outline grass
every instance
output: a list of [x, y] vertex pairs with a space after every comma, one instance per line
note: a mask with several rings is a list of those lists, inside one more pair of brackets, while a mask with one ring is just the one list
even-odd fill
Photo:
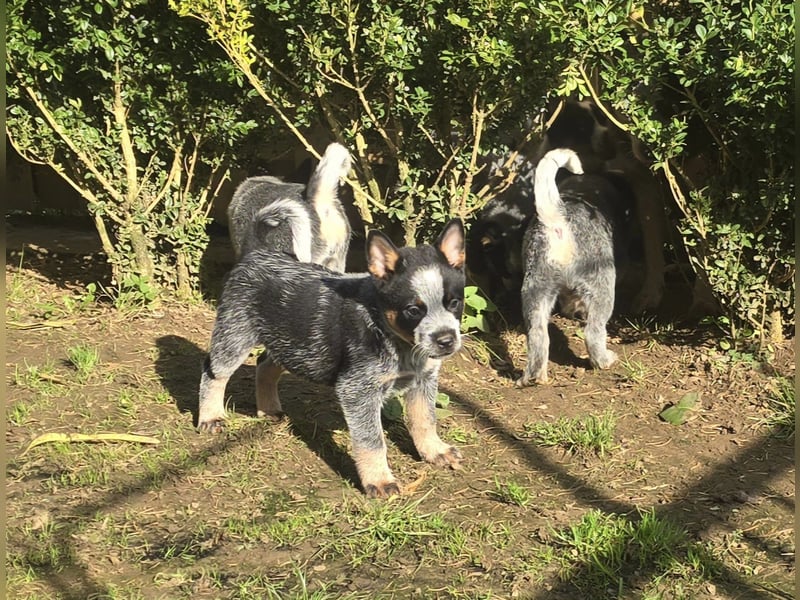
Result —
[[[663, 447], [640, 444], [617, 408], [618, 429], [611, 414], [557, 420], [562, 404], [543, 389], [532, 405], [510, 406], [508, 389], [482, 379], [485, 372], [456, 366], [456, 377], [444, 378], [443, 391], [466, 399], [438, 430], [449, 442], [467, 446], [464, 471], [442, 470], [418, 460], [404, 425], [386, 427], [389, 463], [408, 494], [386, 501], [369, 501], [349, 482], [355, 475], [348, 432], [295, 404], [289, 424], [273, 427], [243, 415], [252, 414], [252, 385], [252, 368], [239, 373], [225, 400], [247, 397], [225, 436], [202, 436], [193, 431], [191, 413], [180, 409], [198, 380], [172, 369], [164, 374], [155, 338], [166, 333], [186, 336], [185, 346], [173, 358], [181, 369], [198, 369], [207, 334], [199, 318], [182, 330], [185, 311], [171, 321], [135, 323], [129, 330], [115, 320], [114, 339], [105, 339], [103, 320], [77, 314], [78, 333], [60, 327], [13, 334], [21, 352], [16, 369], [10, 369], [9, 438], [7, 581], [13, 598], [89, 597], [98, 588], [103, 598], [292, 598], [316, 600], [419, 597], [473, 599], [520, 597], [557, 597], [670, 599], [705, 597], [707, 587], [736, 573], [733, 591], [743, 598], [771, 577], [788, 590], [791, 563], [775, 549], [765, 550], [754, 532], [700, 545], [677, 526], [651, 512], [636, 513], [636, 505], [679, 500], [666, 485], [675, 482], [655, 465]], [[75, 369], [45, 362], [44, 349], [65, 347], [90, 339], [104, 359], [112, 355], [111, 344], [127, 343], [135, 358], [118, 364], [101, 361], [85, 369], [91, 386], [78, 385]], [[153, 433], [163, 441], [157, 446], [52, 443], [19, 454], [36, 435], [52, 431]], [[795, 403], [789, 380], [774, 380], [776, 388], [741, 397], [742, 407], [765, 402], [758, 413], [788, 427]], [[768, 508], [784, 529], [790, 527], [789, 509], [766, 497], [761, 507], [740, 504], [727, 517], [741, 532]], [[530, 447], [545, 442], [575, 453], [613, 454], [607, 461], [553, 460]], [[602, 394], [627, 393], [632, 401], [647, 402], [647, 395], [616, 380]], [[607, 494], [623, 514], [582, 513]], [[313, 392], [287, 376], [281, 383], [287, 401]], [[547, 403], [555, 418], [533, 417], [532, 406]], [[655, 375], [662, 369], [644, 352], [635, 356]], [[41, 506], [52, 520], [31, 523], [31, 515]], [[527, 441], [516, 435], [524, 419], [550, 421], [526, 425]], [[668, 430], [678, 444], [688, 428]], [[575, 492], [577, 486], [601, 491], [590, 497]], [[573, 380], [563, 391], [566, 402], [572, 389], [585, 386]], [[21, 357], [37, 357], [38, 366], [28, 366]], [[612, 448], [625, 435], [625, 452]], [[706, 515], [687, 510], [687, 520]], [[686, 461], [698, 454], [686, 446]]]
[[[297, 547], [310, 538], [327, 539], [317, 551], [322, 557], [344, 558], [352, 568], [376, 560], [388, 560], [398, 552], [413, 551], [417, 556], [429, 555], [433, 557], [457, 556], [464, 550], [467, 539], [466, 533], [448, 522], [442, 513], [420, 513], [419, 506], [424, 497], [413, 501], [398, 499], [387, 502], [374, 502], [355, 499], [337, 503], [308, 499], [300, 510], [281, 510], [273, 515], [270, 508], [260, 517], [229, 517], [223, 525], [227, 535], [246, 544], [269, 542], [278, 548], [287, 549]], [[272, 500], [267, 500], [266, 505], [272, 506]]]
[[626, 356], [619, 359], [618, 370], [623, 381], [636, 385], [640, 385], [645, 383], [651, 379], [652, 375], [651, 369], [642, 362]]
[[492, 496], [504, 503], [524, 507], [531, 501], [531, 493], [528, 489], [513, 481], [508, 481], [502, 484], [495, 476], [495, 489]]
[[60, 392], [60, 386], [65, 383], [55, 372], [55, 368], [51, 362], [48, 362], [43, 365], [29, 365], [25, 362], [23, 367], [18, 364], [14, 366], [14, 372], [13, 381], [15, 385], [29, 389], [39, 396], [53, 396]]
[[669, 321], [663, 322], [653, 315], [645, 315], [626, 320], [630, 327], [637, 335], [650, 341], [647, 349], [652, 349], [655, 344], [664, 344], [674, 337], [675, 331], [674, 323]]
[[760, 419], [759, 423], [772, 429], [776, 436], [783, 439], [793, 437], [795, 433], [795, 424], [796, 406], [794, 382], [790, 379], [785, 377], [779, 377], [774, 379], [764, 402], [770, 415]]
[[571, 582], [581, 591], [594, 594], [593, 598], [614, 598], [623, 596], [627, 580], [631, 578], [645, 581], [650, 597], [660, 597], [655, 595], [667, 580], [677, 578], [688, 584], [696, 583], [716, 569], [715, 562], [703, 546], [691, 541], [685, 530], [670, 521], [658, 517], [653, 510], [640, 512], [636, 520], [621, 515], [604, 513], [598, 510], [590, 510], [577, 523], [552, 533], [558, 550], [553, 558], [560, 566], [562, 579]]
[[396, 553], [402, 550], [413, 549], [417, 555], [429, 554], [437, 558], [448, 556], [456, 556], [463, 551], [466, 540], [465, 533], [451, 524], [440, 513], [419, 513], [418, 508], [424, 497], [414, 501], [368, 502], [359, 507], [355, 505], [350, 512], [346, 521], [350, 530], [340, 537], [331, 539], [331, 548], [335, 553], [346, 557], [350, 565], [355, 567], [367, 561], [373, 561], [377, 558], [387, 560]]
[[79, 381], [84, 383], [92, 376], [100, 361], [99, 350], [95, 347], [85, 344], [78, 344], [67, 349], [67, 355], [69, 363], [77, 370]]
[[612, 412], [607, 411], [598, 417], [593, 415], [580, 418], [559, 418], [554, 423], [538, 422], [524, 425], [525, 433], [533, 438], [538, 445], [549, 447], [560, 447], [571, 453], [593, 453], [603, 457], [612, 448], [616, 420]]

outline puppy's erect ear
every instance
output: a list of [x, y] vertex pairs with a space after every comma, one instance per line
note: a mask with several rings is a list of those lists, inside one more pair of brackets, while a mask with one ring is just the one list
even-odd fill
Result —
[[371, 274], [376, 277], [383, 280], [387, 280], [394, 274], [400, 257], [397, 249], [390, 239], [381, 232], [373, 230], [368, 233], [366, 246], [367, 248], [367, 259], [368, 269]]
[[439, 237], [436, 243], [436, 247], [440, 250], [447, 260], [450, 265], [458, 269], [463, 269], [465, 260], [465, 240], [463, 224], [460, 219], [456, 218], [448, 222]]

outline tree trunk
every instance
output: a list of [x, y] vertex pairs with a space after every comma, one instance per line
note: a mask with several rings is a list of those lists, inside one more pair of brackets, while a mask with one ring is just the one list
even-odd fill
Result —
[[176, 251], [176, 284], [178, 297], [185, 299], [191, 297], [191, 279], [188, 266], [187, 256], [185, 250], [179, 248]]
[[148, 242], [140, 224], [130, 223], [127, 228], [127, 233], [130, 240], [133, 253], [133, 269], [137, 275], [146, 277], [151, 284], [156, 284], [154, 277], [155, 271], [153, 259], [148, 246]]

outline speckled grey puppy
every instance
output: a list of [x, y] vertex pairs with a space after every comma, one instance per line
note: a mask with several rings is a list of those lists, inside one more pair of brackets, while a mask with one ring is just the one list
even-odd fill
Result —
[[365, 494], [382, 498], [400, 491], [388, 465], [380, 415], [383, 403], [394, 390], [404, 391], [409, 431], [421, 458], [434, 464], [459, 468], [461, 453], [441, 440], [436, 433], [435, 402], [441, 361], [461, 348], [460, 322], [463, 306], [464, 280], [464, 229], [460, 220], [448, 222], [435, 244], [397, 249], [386, 235], [372, 230], [367, 237], [368, 274], [344, 275], [311, 263], [301, 263], [284, 254], [255, 249], [245, 254], [229, 275], [224, 286], [200, 385], [198, 427], [201, 431], [220, 432], [225, 418], [224, 393], [227, 381], [256, 345], [264, 344], [266, 360], [259, 363], [256, 376], [258, 414], [273, 415], [281, 412], [276, 375], [283, 369], [312, 381], [333, 386], [351, 434], [354, 458]]
[[[527, 361], [522, 375], [517, 381], [518, 386], [528, 385], [532, 382], [546, 383], [549, 351], [548, 322], [557, 299], [561, 294], [586, 313], [585, 338], [591, 364], [597, 368], [609, 368], [616, 360], [616, 355], [606, 347], [606, 326], [614, 307], [617, 262], [624, 253], [628, 219], [635, 200], [623, 180], [612, 179], [608, 176], [584, 175], [577, 154], [571, 150], [562, 148], [548, 152], [537, 165], [535, 177], [536, 216], [526, 230], [523, 242], [523, 261], [525, 268], [521, 295], [527, 338]], [[556, 173], [563, 167], [573, 174], [556, 186]]]
[[285, 182], [270, 176], [251, 177], [242, 182], [235, 192], [228, 210], [228, 216], [231, 241], [238, 258], [255, 248], [265, 248], [273, 251], [293, 253], [301, 262], [314, 262], [340, 272], [344, 271], [351, 230], [337, 193], [340, 181], [350, 170], [351, 160], [346, 148], [334, 142], [328, 146], [307, 185]]

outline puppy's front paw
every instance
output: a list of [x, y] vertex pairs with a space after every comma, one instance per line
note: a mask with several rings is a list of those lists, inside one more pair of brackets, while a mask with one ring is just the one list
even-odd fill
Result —
[[378, 498], [385, 499], [395, 495], [400, 495], [400, 489], [398, 483], [394, 480], [376, 483], [364, 483], [363, 485], [365, 493], [369, 498]]
[[541, 385], [545, 385], [549, 383], [549, 379], [546, 372], [534, 378], [524, 375], [516, 380], [515, 385], [517, 388], [521, 388], [529, 386], [535, 384]]
[[281, 410], [274, 412], [266, 412], [262, 410], [258, 410], [256, 415], [260, 418], [263, 418], [270, 422], [274, 423], [278, 423], [284, 420], [286, 414]]
[[223, 418], [216, 418], [214, 419], [210, 419], [198, 422], [197, 429], [199, 432], [204, 433], [219, 434], [223, 432], [225, 428], [225, 422]]
[[616, 354], [612, 351], [608, 351], [603, 355], [596, 358], [592, 358], [591, 361], [594, 367], [600, 369], [607, 369], [617, 362], [618, 358]]
[[455, 446], [449, 446], [443, 451], [430, 456], [426, 457], [427, 462], [440, 467], [450, 467], [451, 469], [458, 470], [462, 467], [461, 462], [464, 459], [461, 453]]

